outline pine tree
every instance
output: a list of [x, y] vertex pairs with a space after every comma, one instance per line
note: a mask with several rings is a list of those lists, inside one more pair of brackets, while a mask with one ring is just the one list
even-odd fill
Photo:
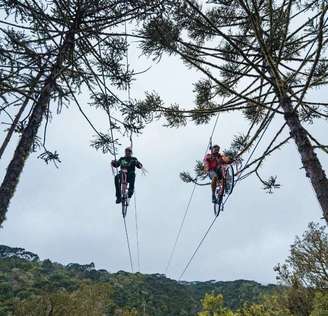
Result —
[[[132, 105], [120, 99], [115, 92], [119, 89], [126, 89], [130, 84], [133, 71], [126, 68], [125, 59], [127, 44], [124, 23], [140, 20], [162, 10], [162, 2], [154, 0], [52, 0], [47, 2], [39, 0], [26, 1], [22, 0], [0, 0], [0, 7], [0, 95], [2, 103], [0, 110], [10, 120], [7, 134], [0, 148], [0, 160], [15, 132], [19, 133], [19, 140], [12, 158], [7, 168], [0, 190], [0, 225], [4, 222], [10, 200], [13, 196], [27, 158], [32, 151], [43, 150], [39, 157], [47, 163], [51, 162], [60, 163], [59, 154], [48, 149], [46, 143], [47, 130], [52, 113], [60, 113], [63, 106], [76, 105], [98, 135], [94, 145], [112, 151], [115, 143], [110, 134], [99, 132], [85, 115], [77, 97], [82, 89], [90, 94], [94, 105], [104, 110], [109, 116], [111, 127], [135, 130], [142, 128], [142, 124], [135, 121], [135, 117], [130, 114]], [[123, 116], [123, 121], [117, 120], [109, 114], [113, 107], [119, 107]], [[41, 138], [40, 127], [44, 125]]]
[[[229, 153], [236, 158], [240, 157], [261, 141], [264, 134], [269, 140], [263, 152], [245, 165], [242, 170], [245, 177], [254, 173], [269, 191], [279, 186], [274, 176], [265, 181], [259, 172], [264, 160], [271, 154], [293, 140], [297, 147], [306, 175], [310, 180], [322, 209], [324, 217], [328, 223], [328, 179], [315, 151], [320, 149], [324, 154], [328, 154], [328, 147], [310, 133], [310, 126], [328, 118], [327, 102], [322, 102], [311, 95], [311, 90], [326, 87], [328, 72], [327, 43], [327, 2], [318, 0], [279, 1], [271, 0], [212, 0], [205, 3], [193, 0], [175, 1], [171, 9], [144, 24], [141, 33], [144, 37], [141, 46], [145, 54], [158, 58], [165, 54], [173, 54], [181, 57], [186, 64], [204, 74], [204, 78], [195, 84], [195, 107], [185, 109], [176, 105], [167, 108], [160, 104], [153, 111], [166, 117], [170, 126], [183, 126], [189, 118], [197, 124], [206, 124], [218, 113], [239, 111], [250, 122], [248, 131], [236, 136]], [[268, 135], [268, 130], [273, 126], [273, 122], [279, 122], [281, 127]], [[195, 181], [189, 174], [183, 173], [182, 178], [187, 181]], [[198, 177], [204, 174], [199, 170]]]

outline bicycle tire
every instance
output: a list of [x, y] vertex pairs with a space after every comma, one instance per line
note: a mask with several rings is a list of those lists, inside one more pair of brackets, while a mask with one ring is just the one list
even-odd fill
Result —
[[235, 176], [233, 166], [232, 167], [231, 163], [226, 171], [226, 175], [229, 171], [230, 179], [231, 177], [230, 182], [231, 182], [230, 184], [230, 188], [228, 192], [225, 193], [228, 195], [230, 195], [233, 191], [235, 183], [234, 180]]
[[218, 204], [215, 202], [214, 204], [213, 202], [214, 214], [216, 217], [218, 214], [218, 210], [219, 212], [218, 208]]
[[122, 215], [124, 219], [126, 217], [128, 204], [126, 198], [123, 198], [122, 201]]

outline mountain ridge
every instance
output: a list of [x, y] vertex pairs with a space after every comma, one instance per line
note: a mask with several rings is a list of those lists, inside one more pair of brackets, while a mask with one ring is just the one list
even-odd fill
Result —
[[152, 274], [132, 273], [121, 271], [111, 273], [104, 269], [96, 270], [93, 262], [86, 264], [70, 263], [65, 265], [46, 259], [41, 261], [38, 255], [28, 251], [23, 248], [0, 245], [0, 315], [8, 315], [8, 311], [11, 312], [18, 301], [28, 300], [35, 297], [41, 297], [50, 293], [65, 292], [73, 292], [78, 290], [82, 284], [88, 284], [94, 286], [101, 284], [106, 284], [111, 288], [113, 303], [117, 308], [127, 308], [141, 310], [144, 302], [147, 302], [148, 314], [157, 316], [196, 315], [201, 307], [201, 300], [207, 292], [221, 294], [225, 297], [225, 305], [230, 308], [236, 309], [246, 304], [258, 302], [263, 294], [268, 294], [278, 288], [275, 284], [264, 285], [251, 280], [218, 281], [214, 280], [204, 281], [177, 281], [159, 273]]

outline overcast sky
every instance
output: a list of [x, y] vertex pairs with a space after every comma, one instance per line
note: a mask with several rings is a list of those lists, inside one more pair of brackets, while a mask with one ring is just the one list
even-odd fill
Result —
[[[94, 262], [97, 269], [104, 268], [112, 272], [120, 270], [130, 271], [129, 259], [120, 207], [115, 204], [113, 176], [110, 166], [111, 156], [102, 154], [89, 146], [94, 134], [77, 110], [73, 103], [69, 109], [64, 109], [61, 115], [55, 115], [49, 128], [48, 148], [59, 152], [62, 162], [59, 169], [38, 159], [36, 154], [31, 155], [22, 174], [18, 188], [10, 206], [6, 221], [0, 231], [0, 243], [15, 247], [22, 247], [39, 255], [41, 259], [49, 259], [65, 264], [76, 262], [83, 264]], [[274, 265], [285, 260], [295, 236], [303, 233], [310, 221], [320, 221], [321, 212], [311, 186], [305, 174], [295, 145], [291, 142], [283, 149], [271, 156], [261, 171], [264, 176], [277, 175], [282, 187], [271, 195], [265, 193], [256, 179], [248, 178], [237, 186], [226, 206], [183, 278], [187, 280], [224, 280], [249, 279], [264, 283], [275, 282]], [[134, 154], [150, 173], [144, 177], [137, 170], [136, 189], [140, 245], [141, 273], [163, 273], [192, 189], [192, 185], [183, 183], [178, 175], [181, 170], [192, 170], [196, 160], [202, 159], [214, 121], [206, 126], [196, 126], [192, 124], [180, 129], [169, 129], [161, 126], [163, 122], [151, 123], [142, 135], [134, 138]], [[189, 106], [193, 103], [193, 83], [202, 75], [189, 70], [175, 57], [164, 57], [158, 65], [139, 57], [138, 53], [130, 51], [130, 65], [138, 71], [153, 65], [149, 71], [138, 77], [131, 90], [132, 98], [141, 98], [145, 91], [157, 90], [167, 105], [174, 102]], [[213, 218], [213, 211], [209, 187], [197, 187], [168, 276], [177, 279]], [[240, 115], [225, 114], [220, 117], [213, 141], [223, 148], [228, 148], [234, 134], [246, 128], [246, 123]], [[135, 267], [137, 266], [134, 209], [132, 204], [128, 211], [127, 220]], [[99, 130], [107, 130], [107, 121], [101, 112], [88, 109], [88, 100], [82, 97], [82, 104]], [[327, 123], [323, 123], [312, 129], [318, 138], [327, 139]], [[13, 150], [12, 146], [0, 164], [1, 179]], [[319, 155], [326, 171], [328, 167], [327, 156]], [[121, 154], [129, 139], [122, 138]], [[279, 126], [278, 121], [268, 133], [272, 134]], [[262, 147], [269, 142], [266, 138]], [[324, 95], [319, 89], [316, 93]]]

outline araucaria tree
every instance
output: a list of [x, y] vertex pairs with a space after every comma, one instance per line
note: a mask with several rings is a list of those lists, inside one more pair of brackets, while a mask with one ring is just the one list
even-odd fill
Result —
[[284, 264], [278, 264], [275, 268], [278, 274], [277, 279], [282, 285], [286, 286], [285, 291], [287, 295], [286, 303], [293, 315], [299, 315], [303, 316], [314, 315], [320, 315], [320, 313], [310, 313], [316, 303], [316, 300], [320, 299], [320, 293], [327, 299], [328, 279], [328, 237], [325, 226], [321, 226], [318, 224], [311, 222], [302, 237], [296, 237], [295, 242], [291, 245], [290, 254], [288, 258]]
[[[322, 209], [325, 218], [328, 223], [328, 179], [315, 151], [321, 150], [325, 156], [328, 152], [328, 147], [319, 139], [310, 133], [310, 126], [328, 118], [328, 102], [323, 98], [310, 92], [314, 89], [322, 89], [327, 85], [328, 67], [327, 51], [328, 37], [328, 26], [327, 1], [313, 0], [220, 0], [202, 1], [186, 0], [175, 2], [174, 7], [157, 18], [145, 23], [141, 33], [145, 38], [141, 45], [145, 53], [159, 58], [163, 53], [174, 54], [181, 57], [186, 64], [204, 74], [204, 79], [195, 84], [196, 106], [192, 109], [184, 109], [176, 105], [166, 108], [161, 105], [152, 110], [164, 114], [171, 126], [185, 125], [188, 117], [198, 124], [206, 123], [219, 112], [240, 111], [250, 122], [249, 129], [234, 138], [230, 153], [235, 156], [240, 156], [258, 144], [264, 137], [269, 140], [267, 145], [261, 144], [262, 152], [243, 167], [244, 176], [256, 174], [267, 189], [271, 190], [277, 186], [274, 178], [265, 181], [258, 172], [263, 162], [271, 153], [292, 141], [296, 144], [306, 175], [310, 180]], [[182, 174], [184, 181], [195, 181], [188, 173]], [[275, 132], [271, 131], [276, 124], [281, 124]], [[198, 169], [198, 175], [202, 175], [202, 170]], [[272, 137], [267, 133], [269, 126]]]
[[[61, 111], [62, 106], [77, 106], [83, 115], [84, 114], [76, 96], [82, 89], [88, 92], [96, 106], [101, 108], [108, 114], [112, 128], [137, 129], [141, 127], [140, 122], [135, 125], [133, 116], [128, 115], [129, 105], [114, 94], [117, 89], [126, 89], [130, 83], [133, 72], [128, 70], [125, 63], [125, 57], [127, 46], [123, 23], [144, 19], [155, 12], [161, 12], [162, 1], [150, 0], [53, 0], [46, 1], [36, 0], [0, 0], [0, 82], [1, 114], [8, 122], [8, 128], [0, 149], [0, 160], [10, 142], [18, 139], [12, 137], [14, 133], [19, 133], [19, 140], [0, 187], [0, 226], [4, 221], [10, 200], [13, 196], [26, 161], [31, 151], [43, 150], [39, 156], [47, 162], [60, 162], [58, 152], [47, 150], [46, 139], [48, 123], [52, 113]], [[110, 134], [99, 132], [90, 124], [98, 135], [94, 145], [110, 151], [115, 142]], [[123, 122], [116, 121], [110, 114], [110, 109], [124, 104], [124, 114], [128, 116]], [[42, 136], [40, 131], [42, 126]]]

